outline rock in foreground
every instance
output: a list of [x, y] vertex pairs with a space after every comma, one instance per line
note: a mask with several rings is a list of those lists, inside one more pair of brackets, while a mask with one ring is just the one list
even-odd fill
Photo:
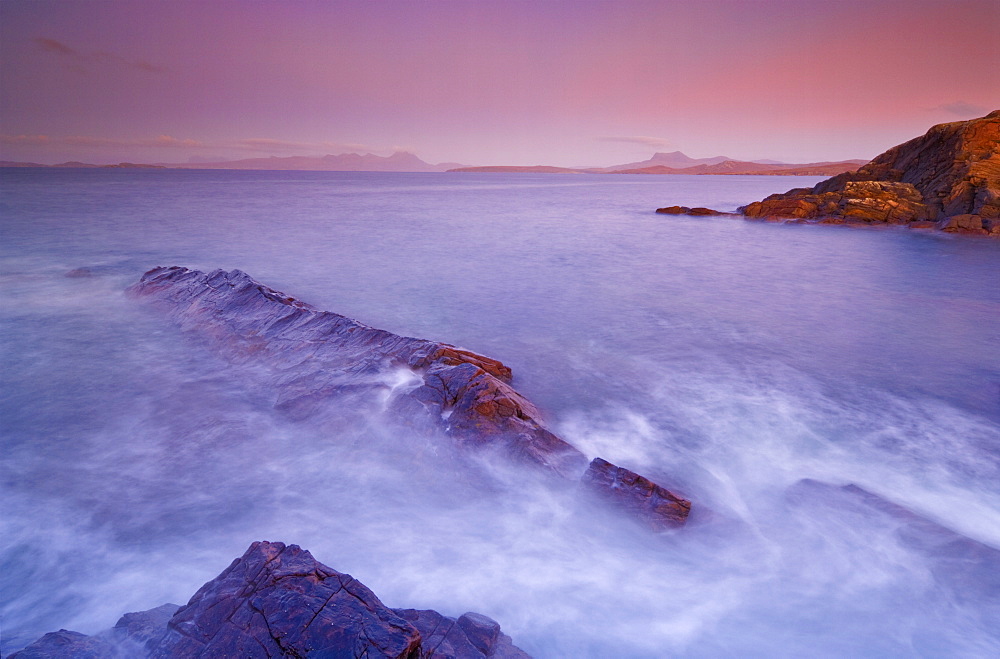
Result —
[[665, 488], [634, 472], [610, 463], [600, 458], [595, 458], [590, 464], [581, 481], [585, 489], [617, 506], [630, 512], [632, 516], [655, 530], [662, 530], [683, 525], [686, 521], [691, 508], [690, 501], [677, 496]]
[[[283, 543], [256, 542], [217, 577], [203, 586], [184, 607], [168, 605], [147, 612], [125, 615], [113, 630], [92, 637], [64, 630], [48, 634], [23, 650], [11, 655], [11, 659], [62, 659], [187, 658], [354, 657], [409, 659], [437, 658], [444, 659], [530, 659], [526, 653], [514, 646], [495, 621], [481, 614], [467, 613], [455, 620], [430, 610], [388, 609], [364, 584], [315, 560], [308, 551]], [[163, 617], [168, 610], [177, 610], [168, 620]]]
[[789, 219], [827, 223], [851, 223], [904, 225], [913, 228], [937, 228], [944, 231], [1000, 237], [1000, 109], [980, 119], [942, 124], [933, 127], [924, 135], [892, 148], [855, 172], [846, 172], [821, 182], [812, 188], [794, 189], [782, 194], [776, 194], [738, 209], [748, 218]]
[[193, 330], [208, 340], [213, 349], [231, 361], [265, 366], [273, 374], [267, 386], [278, 395], [277, 406], [295, 414], [307, 414], [319, 403], [341, 392], [367, 390], [387, 393], [390, 405], [400, 416], [419, 417], [428, 425], [439, 425], [461, 444], [498, 448], [517, 460], [528, 462], [565, 477], [574, 477], [583, 470], [586, 460], [581, 452], [543, 427], [538, 409], [511, 386], [511, 370], [500, 362], [444, 343], [400, 336], [309, 305], [262, 285], [240, 270], [205, 272], [176, 267], [150, 269], [128, 293], [151, 301], [164, 310], [184, 329]]
[[[206, 338], [213, 349], [230, 360], [265, 367], [268, 389], [277, 393], [279, 407], [300, 412], [346, 391], [372, 390], [387, 393], [388, 407], [398, 416], [440, 426], [463, 446], [498, 448], [514, 459], [538, 466], [564, 479], [577, 478], [587, 463], [582, 452], [541, 426], [539, 410], [510, 386], [511, 370], [500, 362], [444, 343], [399, 336], [330, 312], [322, 311], [259, 283], [239, 270], [205, 273], [176, 266], [150, 270], [129, 291], [131, 295], [146, 299], [165, 311], [182, 327]], [[670, 527], [687, 516], [661, 506], [659, 498], [654, 506], [625, 507], [645, 520], [664, 514]], [[633, 474], [638, 480], [618, 480], [615, 491], [648, 489], [649, 481]], [[407, 385], [393, 384], [402, 372]]]

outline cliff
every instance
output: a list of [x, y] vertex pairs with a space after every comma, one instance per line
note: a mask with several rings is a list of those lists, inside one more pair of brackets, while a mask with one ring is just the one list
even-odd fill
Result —
[[978, 119], [936, 125], [925, 134], [888, 150], [855, 172], [845, 172], [820, 183], [810, 189], [802, 188], [774, 195], [740, 208], [740, 212], [749, 218], [788, 219], [826, 223], [902, 224], [913, 228], [936, 228], [945, 231], [1000, 237], [1000, 109]]

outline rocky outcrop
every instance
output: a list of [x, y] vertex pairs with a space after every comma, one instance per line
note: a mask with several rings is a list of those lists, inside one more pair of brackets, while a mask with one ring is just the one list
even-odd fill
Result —
[[543, 427], [539, 410], [511, 386], [511, 370], [500, 362], [444, 343], [401, 336], [367, 326], [332, 312], [322, 311], [259, 283], [240, 270], [204, 272], [177, 267], [150, 270], [129, 291], [131, 295], [149, 300], [164, 310], [184, 329], [195, 330], [209, 341], [212, 348], [232, 362], [264, 365], [272, 370], [268, 387], [276, 393], [276, 406], [294, 414], [308, 415], [318, 404], [336, 394], [363, 390], [380, 391], [388, 396], [388, 404], [402, 416], [419, 417], [425, 422], [439, 426], [463, 445], [497, 447], [510, 456], [566, 477], [576, 476], [585, 466], [584, 454]]
[[818, 507], [835, 508], [838, 515], [856, 513], [862, 516], [866, 524], [884, 528], [892, 534], [900, 545], [926, 557], [930, 571], [938, 582], [952, 590], [958, 599], [972, 598], [980, 602], [994, 602], [989, 608], [983, 607], [981, 613], [995, 621], [994, 625], [1000, 625], [1000, 601], [996, 598], [1000, 590], [1000, 550], [957, 532], [884, 497], [854, 484], [838, 485], [810, 479], [802, 479], [787, 489], [786, 498], [794, 505], [809, 504], [812, 515]]
[[660, 214], [679, 215], [704, 216], [731, 215], [730, 213], [725, 213], [703, 207], [670, 206], [670, 207], [659, 208], [655, 211]]
[[420, 657], [447, 659], [451, 658], [460, 659], [466, 657], [488, 657], [498, 659], [530, 659], [529, 655], [512, 644], [510, 637], [503, 634], [497, 622], [483, 615], [471, 612], [465, 613], [456, 620], [432, 610], [394, 609], [396, 613], [416, 627], [420, 633], [422, 638]]
[[104, 636], [89, 636], [78, 632], [62, 629], [56, 632], [48, 633], [20, 651], [8, 655], [8, 659], [121, 659], [125, 657], [113, 642]]
[[935, 227], [944, 231], [1000, 237], [1000, 109], [983, 118], [934, 126], [924, 135], [892, 148], [856, 171], [839, 174], [810, 188], [794, 189], [750, 204], [739, 209], [747, 217], [779, 220], [788, 219], [826, 223], [894, 224], [920, 228]]
[[[160, 268], [147, 271], [128, 294], [152, 302], [187, 330], [206, 338], [215, 351], [232, 361], [266, 367], [268, 389], [275, 393], [277, 407], [296, 414], [308, 414], [313, 407], [344, 392], [378, 391], [388, 396], [386, 405], [398, 416], [438, 425], [465, 447], [496, 448], [518, 461], [529, 463], [563, 479], [577, 478], [587, 462], [581, 452], [543, 427], [538, 409], [511, 386], [512, 371], [501, 362], [443, 343], [399, 336], [311, 306], [261, 284], [239, 270], [206, 273], [179, 267]], [[620, 481], [616, 488], [647, 488], [648, 479]], [[664, 527], [682, 521], [686, 514], [670, 511]], [[655, 517], [661, 507], [643, 508], [641, 518]]]
[[614, 506], [629, 512], [632, 517], [642, 522], [654, 530], [662, 530], [684, 525], [691, 509], [691, 502], [676, 495], [637, 473], [610, 463], [600, 458], [594, 458], [581, 480], [582, 487], [587, 491], [610, 502]]
[[169, 621], [166, 634], [151, 654], [152, 658], [237, 656], [254, 657], [325, 655], [418, 658], [421, 641], [419, 632], [385, 605], [363, 584], [316, 561], [308, 551], [280, 543], [256, 542], [217, 577], [203, 586]]
[[531, 659], [512, 643], [496, 621], [477, 613], [466, 613], [455, 620], [432, 610], [389, 609], [370, 590], [354, 578], [321, 564], [299, 546], [257, 541], [217, 577], [203, 586], [183, 608], [168, 604], [142, 613], [125, 614], [113, 630], [92, 636], [64, 630], [48, 634], [21, 651], [10, 655], [11, 659], [98, 659], [173, 658], [357, 657], [405, 659]]

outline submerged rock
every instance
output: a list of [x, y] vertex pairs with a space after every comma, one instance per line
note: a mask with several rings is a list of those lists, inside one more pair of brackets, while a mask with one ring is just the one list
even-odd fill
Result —
[[691, 508], [691, 502], [675, 495], [667, 489], [632, 471], [615, 465], [600, 458], [595, 458], [590, 464], [580, 482], [586, 490], [629, 512], [634, 517], [656, 530], [671, 528], [683, 525], [686, 521]]
[[184, 608], [168, 604], [142, 613], [125, 614], [113, 630], [92, 636], [65, 630], [48, 634], [24, 649], [9, 656], [13, 659], [93, 659], [178, 658], [353, 657], [408, 659], [436, 658], [445, 659], [531, 659], [502, 633], [497, 622], [480, 614], [468, 612], [455, 620], [432, 610], [388, 609], [364, 584], [317, 561], [298, 546], [263, 541], [254, 543], [221, 574], [201, 587]]
[[671, 207], [658, 208], [655, 212], [662, 214], [680, 215], [703, 216], [733, 215], [731, 213], [726, 213], [703, 207], [669, 206]]
[[[128, 293], [152, 301], [167, 312], [183, 329], [194, 330], [207, 339], [213, 349], [231, 361], [260, 363], [273, 369], [269, 385], [277, 394], [277, 407], [305, 415], [320, 402], [339, 392], [367, 389], [387, 392], [391, 406], [401, 415], [422, 416], [425, 421], [440, 426], [457, 441], [468, 445], [498, 447], [508, 455], [568, 478], [583, 470], [586, 460], [581, 452], [543, 427], [538, 409], [511, 386], [511, 370], [499, 361], [444, 343], [400, 336], [309, 305], [262, 285], [240, 270], [205, 272], [176, 267], [150, 269]], [[407, 386], [392, 385], [393, 371], [403, 371]]]
[[942, 124], [933, 127], [924, 135], [890, 149], [856, 171], [843, 173], [821, 182], [812, 188], [794, 189], [739, 208], [746, 217], [777, 220], [794, 219], [839, 223], [894, 224], [926, 229], [930, 221], [944, 231], [1000, 237], [1000, 109], [980, 119]]
[[900, 544], [927, 557], [932, 573], [938, 581], [951, 587], [958, 598], [985, 598], [996, 603], [987, 613], [1000, 625], [1000, 550], [957, 532], [925, 516], [854, 484], [836, 485], [811, 479], [803, 479], [791, 486], [785, 495], [793, 503], [809, 502], [813, 504], [836, 507], [840, 511], [854, 509], [870, 518], [881, 519], [883, 526], [892, 531]]
[[99, 636], [88, 636], [78, 632], [63, 629], [56, 632], [50, 632], [23, 649], [8, 655], [8, 659], [118, 659], [123, 656], [112, 642]]

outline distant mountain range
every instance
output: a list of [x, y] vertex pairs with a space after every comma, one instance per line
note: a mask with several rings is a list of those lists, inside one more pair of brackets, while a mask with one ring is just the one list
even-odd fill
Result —
[[463, 165], [456, 163], [429, 164], [410, 152], [399, 151], [385, 157], [368, 153], [364, 154], [350, 153], [317, 157], [309, 156], [273, 157], [202, 163], [168, 164], [169, 167], [189, 169], [232, 169], [277, 170], [346, 171], [436, 172], [443, 172]]
[[723, 156], [707, 158], [692, 158], [678, 151], [666, 153], [660, 151], [647, 160], [601, 168], [567, 168], [543, 166], [489, 166], [456, 168], [448, 171], [486, 173], [490, 172], [581, 173], [652, 174], [713, 175], [735, 174], [754, 175], [812, 175], [831, 176], [847, 171], [854, 171], [869, 161], [854, 160], [800, 164], [781, 163], [773, 160], [739, 161]]
[[167, 168], [190, 169], [277, 170], [407, 172], [465, 172], [635, 174], [674, 174], [697, 175], [730, 174], [766, 175], [814, 175], [829, 176], [857, 169], [868, 162], [864, 160], [791, 164], [772, 161], [738, 161], [722, 156], [707, 158], [692, 158], [678, 151], [656, 153], [648, 160], [598, 168], [570, 168], [540, 165], [534, 166], [487, 166], [469, 167], [454, 163], [429, 164], [410, 152], [398, 151], [389, 156], [349, 153], [339, 155], [272, 157], [213, 162], [177, 163], [97, 165], [79, 162], [68, 162], [55, 165], [44, 165], [36, 163], [0, 161], [0, 167], [111, 168]]

